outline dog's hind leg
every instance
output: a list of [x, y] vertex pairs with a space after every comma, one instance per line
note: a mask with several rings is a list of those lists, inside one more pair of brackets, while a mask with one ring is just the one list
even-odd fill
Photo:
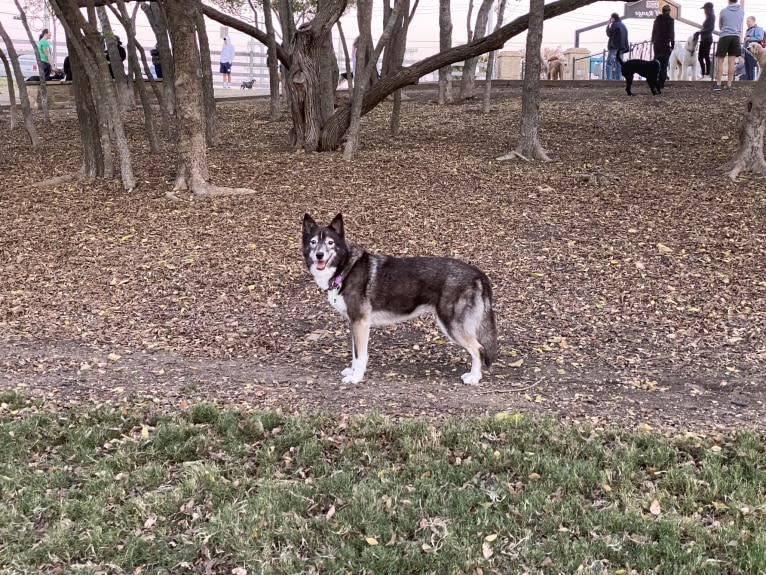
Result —
[[[450, 339], [468, 351], [471, 357], [471, 369], [468, 373], [462, 374], [461, 379], [465, 384], [474, 385], [478, 384], [482, 378], [482, 355], [486, 352], [480, 343], [479, 332], [482, 328], [485, 317], [484, 303], [481, 294], [471, 294], [473, 301], [463, 296], [462, 301], [458, 301], [454, 308], [454, 316], [451, 317], [437, 309], [437, 323], [444, 334]], [[489, 356], [485, 363], [491, 363]]]
[[352, 362], [351, 373], [344, 372], [343, 383], [360, 383], [364, 378], [368, 360], [368, 346], [371, 323], [369, 317], [364, 317], [352, 322], [351, 327], [353, 341], [352, 342], [352, 351], [353, 355]]

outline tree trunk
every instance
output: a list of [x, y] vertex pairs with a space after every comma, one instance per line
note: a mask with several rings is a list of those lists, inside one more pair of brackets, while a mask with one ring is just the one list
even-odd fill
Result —
[[[464, 62], [463, 73], [461, 85], [461, 99], [469, 99], [475, 97], [475, 79], [478, 57], [471, 57]], [[494, 0], [482, 0], [482, 3], [477, 14], [476, 22], [472, 38], [472, 42], [485, 37], [486, 33], [489, 14]]]
[[276, 122], [280, 117], [280, 93], [279, 64], [277, 56], [277, 48], [276, 37], [273, 22], [273, 18], [271, 0], [263, 0], [264, 17], [264, 21], [268, 38], [267, 64], [269, 72], [270, 104], [270, 119]]
[[[402, 68], [406, 47], [407, 37], [410, 23], [414, 16], [420, 0], [416, 0], [410, 12], [410, 0], [404, 1], [400, 11], [400, 16], [395, 25], [391, 41], [389, 67], [388, 73], [398, 72]], [[390, 133], [392, 137], [397, 137], [399, 133], [401, 104], [403, 96], [401, 90], [397, 90], [394, 94], [394, 100], [389, 127]]]
[[148, 97], [143, 77], [136, 53], [136, 47], [137, 43], [135, 35], [134, 20], [136, 11], [139, 6], [134, 6], [133, 19], [128, 13], [124, 0], [117, 0], [117, 9], [119, 10], [116, 14], [119, 20], [126, 32], [127, 38], [127, 48], [129, 68], [132, 72], [127, 78], [133, 77], [133, 83], [138, 92], [143, 111], [145, 130], [149, 144], [151, 153], [156, 154], [160, 151], [159, 141], [155, 130], [152, 109]]
[[[324, 110], [328, 108], [328, 103], [322, 101], [323, 90], [327, 90], [327, 80], [328, 71], [324, 70], [324, 86], [320, 74], [322, 64], [329, 65], [326, 44], [330, 30], [345, 9], [346, 0], [329, 0], [319, 5], [316, 15], [312, 21], [303, 25], [295, 33], [291, 46], [291, 64], [287, 76], [287, 85], [289, 97], [289, 104], [293, 121], [293, 129], [294, 145], [308, 151], [315, 151], [319, 149], [320, 137], [325, 121]], [[331, 104], [334, 108], [334, 98], [335, 86], [330, 86]]]
[[351, 59], [345, 34], [340, 20], [338, 20], [337, 25], [339, 35], [344, 54], [345, 68], [347, 87], [350, 96], [353, 96], [353, 76], [351, 63]]
[[519, 142], [514, 152], [499, 159], [508, 159], [515, 157], [527, 160], [535, 160], [550, 161], [539, 140], [539, 117], [541, 60], [540, 55], [544, 20], [543, 16], [544, 0], [530, 0], [529, 26], [527, 35], [526, 50], [527, 55], [523, 83], [522, 108], [520, 134]]
[[109, 145], [108, 130], [105, 125], [103, 131], [107, 155], [101, 137], [102, 132], [97, 111], [92, 98], [93, 92], [89, 78], [79, 58], [77, 49], [74, 47], [71, 35], [67, 34], [67, 45], [72, 73], [72, 87], [74, 91], [82, 147], [83, 163], [81, 171], [83, 175], [90, 178], [101, 177], [113, 177], [113, 170], [111, 150]]
[[[439, 30], [440, 52], [445, 52], [452, 47], [452, 31], [453, 27], [452, 23], [451, 14], [450, 0], [439, 0]], [[442, 105], [453, 102], [451, 65], [447, 65], [439, 69], [439, 90], [438, 103]]]
[[[117, 150], [123, 187], [126, 191], [132, 191], [136, 184], [131, 158], [114, 84], [110, 78], [107, 62], [104, 57], [101, 36], [96, 24], [96, 13], [91, 4], [88, 9], [88, 21], [84, 19], [76, 0], [53, 0], [51, 4], [71, 41], [68, 46], [73, 47], [82, 68], [87, 76], [98, 128], [98, 136], [103, 156], [103, 174], [96, 174], [107, 179], [113, 177], [112, 160], [112, 143]], [[77, 109], [82, 131], [84, 125], [92, 126], [91, 119], [79, 115], [80, 109]], [[82, 113], [90, 113], [84, 109]], [[70, 50], [70, 62], [72, 58]]]
[[208, 145], [212, 147], [218, 144], [216, 121], [216, 107], [213, 84], [212, 64], [209, 47], [209, 42], [205, 26], [204, 16], [201, 11], [195, 14], [197, 19], [196, 24], [200, 54], [200, 67], [202, 75], [203, 97], [205, 108], [205, 119], [206, 137]]
[[168, 32], [167, 21], [161, 5], [156, 2], [150, 2], [146, 3], [142, 3], [141, 7], [148, 19], [157, 40], [157, 46], [159, 53], [163, 76], [162, 81], [164, 96], [163, 101], [168, 115], [173, 121], [175, 118], [176, 110], [175, 79], [173, 55], [168, 38]]
[[4, 42], [11, 62], [18, 87], [24, 123], [25, 128], [30, 139], [31, 145], [33, 149], [37, 149], [41, 143], [33, 122], [31, 106], [22, 71], [18, 61], [18, 56], [11, 40], [11, 39], [0, 21], [0, 35]]
[[[21, 21], [27, 35], [36, 59], [40, 78], [39, 83], [40, 105], [44, 115], [45, 123], [50, 122], [47, 87], [47, 82], [43, 70], [43, 66], [37, 45], [28, 23], [25, 12], [18, 0], [13, 0], [19, 12]], [[53, 66], [53, 62], [50, 64]]]
[[[495, 64], [496, 50], [489, 53], [485, 80], [483, 106], [483, 113], [487, 115], [490, 111], [491, 103], [491, 94], [492, 78]], [[506, 0], [501, 0], [498, 9], [498, 16], [495, 31], [499, 30], [502, 26], [506, 4]]]
[[766, 129], [766, 74], [761, 74], [752, 91], [749, 99], [746, 104], [745, 110], [739, 130], [738, 145], [737, 150], [731, 160], [722, 167], [727, 171], [729, 177], [734, 181], [740, 173], [749, 171], [761, 175], [766, 175], [766, 163], [763, 152], [764, 136]]
[[109, 68], [111, 72], [116, 90], [118, 103], [122, 111], [126, 111], [135, 105], [132, 92], [129, 88], [128, 79], [125, 73], [122, 59], [119, 53], [117, 38], [112, 29], [105, 7], [99, 6], [97, 10], [98, 17], [102, 28], [102, 34], [105, 40], [109, 58]]
[[14, 84], [12, 67], [6, 56], [4, 51], [0, 48], [0, 60], [2, 60], [7, 80], [7, 86], [10, 106], [9, 113], [9, 127], [12, 132], [15, 128], [15, 121], [17, 110]]
[[371, 65], [375, 65], [374, 60], [371, 64], [366, 58], [372, 41], [371, 32], [372, 0], [357, 0], [357, 17], [359, 33], [356, 56], [356, 80], [353, 91], [350, 123], [343, 155], [343, 160], [350, 161], [359, 148], [362, 109], [364, 93], [368, 84]]
[[339, 79], [339, 69], [332, 39], [331, 27], [323, 36], [323, 40], [320, 53], [320, 64], [319, 68], [320, 88], [320, 105], [322, 116], [322, 126], [335, 110], [335, 94]]

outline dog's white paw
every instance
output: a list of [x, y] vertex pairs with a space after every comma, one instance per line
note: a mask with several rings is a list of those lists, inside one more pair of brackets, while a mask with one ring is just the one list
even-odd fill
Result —
[[363, 373], [359, 374], [359, 373], [352, 372], [352, 373], [345, 375], [342, 380], [342, 383], [347, 384], [355, 384], [360, 383], [365, 378]]
[[341, 375], [345, 376], [349, 376], [353, 374], [353, 368], [351, 367], [347, 367], [349, 368], [346, 368], [341, 371]]
[[474, 374], [473, 372], [469, 372], [462, 375], [461, 378], [464, 384], [471, 385], [478, 385], [482, 377], [481, 374]]

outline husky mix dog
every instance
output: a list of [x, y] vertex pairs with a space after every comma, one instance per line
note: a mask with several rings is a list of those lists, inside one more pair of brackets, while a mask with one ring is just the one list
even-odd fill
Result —
[[497, 357], [497, 339], [491, 287], [487, 276], [477, 268], [455, 259], [443, 257], [396, 257], [372, 254], [346, 241], [342, 214], [338, 214], [327, 227], [318, 225], [309, 215], [304, 214], [302, 233], [303, 253], [306, 265], [319, 287], [327, 291], [329, 303], [351, 323], [352, 366], [342, 371], [343, 383], [357, 383], [363, 381], [368, 361], [368, 345], [370, 328], [406, 321], [427, 312], [433, 312], [440, 329], [449, 339], [465, 348], [472, 358], [471, 370], [461, 376], [465, 384], [478, 384], [482, 376], [482, 366], [488, 368]]

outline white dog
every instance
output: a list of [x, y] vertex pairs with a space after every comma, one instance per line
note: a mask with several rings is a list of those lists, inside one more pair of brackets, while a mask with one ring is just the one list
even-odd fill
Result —
[[[698, 39], [692, 34], [684, 44], [677, 44], [671, 54], [669, 64], [671, 80], [697, 80], [697, 49]], [[690, 71], [690, 77], [687, 77], [687, 71]]]
[[752, 55], [755, 59], [757, 63], [760, 70], [763, 70], [766, 65], [766, 48], [762, 47], [758, 42], [752, 42], [748, 45], [747, 49]]

